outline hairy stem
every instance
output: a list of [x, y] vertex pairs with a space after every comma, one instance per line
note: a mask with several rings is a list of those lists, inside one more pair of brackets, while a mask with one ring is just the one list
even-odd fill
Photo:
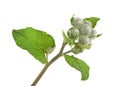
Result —
[[64, 42], [63, 41], [62, 46], [59, 52], [55, 57], [45, 64], [45, 65], [39, 74], [34, 81], [31, 86], [36, 86], [36, 85], [43, 75], [50, 65], [54, 62], [60, 57], [62, 56], [64, 48], [67, 43]]

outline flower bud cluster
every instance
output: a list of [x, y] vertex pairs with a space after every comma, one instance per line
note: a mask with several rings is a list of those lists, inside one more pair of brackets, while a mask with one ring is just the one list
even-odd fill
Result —
[[96, 31], [92, 29], [92, 23], [90, 21], [86, 21], [85, 19], [85, 21], [80, 18], [76, 17], [72, 17], [71, 20], [72, 28], [69, 29], [67, 33], [68, 37], [73, 40], [75, 41], [76, 39], [80, 44], [85, 45], [90, 44], [92, 39], [97, 37], [97, 32]]
[[[71, 20], [72, 27], [67, 31], [67, 33], [68, 37], [72, 40], [77, 44], [83, 45], [87, 45], [91, 44], [91, 40], [97, 37], [97, 33], [92, 27], [92, 23], [90, 21], [84, 20], [80, 18], [76, 17], [72, 17]], [[76, 47], [72, 48], [73, 53], [77, 54], [78, 53], [83, 51], [83, 49], [79, 47], [79, 48], [75, 46]]]

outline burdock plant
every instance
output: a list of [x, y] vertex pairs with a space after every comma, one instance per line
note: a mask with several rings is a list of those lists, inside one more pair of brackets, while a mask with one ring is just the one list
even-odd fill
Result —
[[[29, 27], [17, 30], [13, 30], [12, 33], [14, 39], [17, 45], [23, 49], [27, 50], [33, 57], [43, 64], [45, 65], [34, 81], [31, 86], [36, 86], [36, 85], [41, 78], [42, 76], [51, 64], [55, 62], [58, 58], [63, 57], [64, 57], [65, 61], [72, 67], [81, 72], [81, 80], [87, 80], [89, 77], [89, 71], [90, 69], [88, 65], [82, 60], [74, 56], [75, 55], [81, 53], [86, 49], [90, 49], [91, 47], [92, 40], [100, 36], [102, 34], [97, 34], [96, 30], [94, 29], [99, 19], [100, 18], [94, 17], [93, 17], [82, 19], [78, 17], [72, 16], [71, 20], [70, 18], [71, 25], [70, 30], [69, 28], [66, 34], [63, 30], [62, 32], [63, 36], [63, 40], [62, 45], [58, 53], [51, 59], [49, 59], [49, 54], [51, 54], [54, 50], [55, 46], [55, 42], [53, 37], [49, 34], [43, 31], [35, 29], [31, 27]], [[66, 45], [67, 45], [71, 46], [69, 47], [68, 51], [64, 51], [64, 49]], [[73, 53], [73, 55], [68, 54], [70, 53]]]

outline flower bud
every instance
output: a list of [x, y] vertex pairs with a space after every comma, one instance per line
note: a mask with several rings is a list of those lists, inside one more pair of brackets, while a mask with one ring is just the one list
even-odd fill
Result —
[[84, 23], [92, 27], [92, 23], [89, 21], [85, 20]]
[[85, 36], [90, 36], [92, 28], [90, 28], [92, 27], [87, 24], [82, 24], [80, 29], [80, 33]]
[[97, 33], [96, 30], [92, 30], [91, 33], [90, 38], [93, 39], [97, 37]]
[[83, 52], [83, 49], [77, 46], [76, 46], [74, 47], [73, 47], [71, 51], [75, 54], [80, 54], [78, 53]]
[[70, 28], [67, 33], [68, 37], [73, 40], [77, 40], [79, 36], [79, 30], [74, 28]]
[[71, 22], [71, 23], [74, 27], [78, 29], [81, 28], [81, 24], [85, 23], [83, 21], [83, 20], [77, 17], [72, 17]]
[[80, 36], [78, 40], [79, 43], [83, 45], [91, 44], [89, 43], [91, 42], [90, 38], [89, 38], [86, 36]]

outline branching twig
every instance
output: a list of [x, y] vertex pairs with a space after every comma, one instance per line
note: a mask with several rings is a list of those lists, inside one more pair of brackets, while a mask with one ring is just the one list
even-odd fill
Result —
[[[50, 65], [54, 62], [60, 57], [63, 55], [63, 51], [67, 43], [65, 42], [63, 42], [62, 46], [59, 52], [55, 57], [45, 64], [45, 65], [37, 77], [34, 81], [31, 86], [36, 86], [36, 85], [41, 78], [42, 76]], [[67, 53], [67, 52], [66, 51], [66, 53]]]

